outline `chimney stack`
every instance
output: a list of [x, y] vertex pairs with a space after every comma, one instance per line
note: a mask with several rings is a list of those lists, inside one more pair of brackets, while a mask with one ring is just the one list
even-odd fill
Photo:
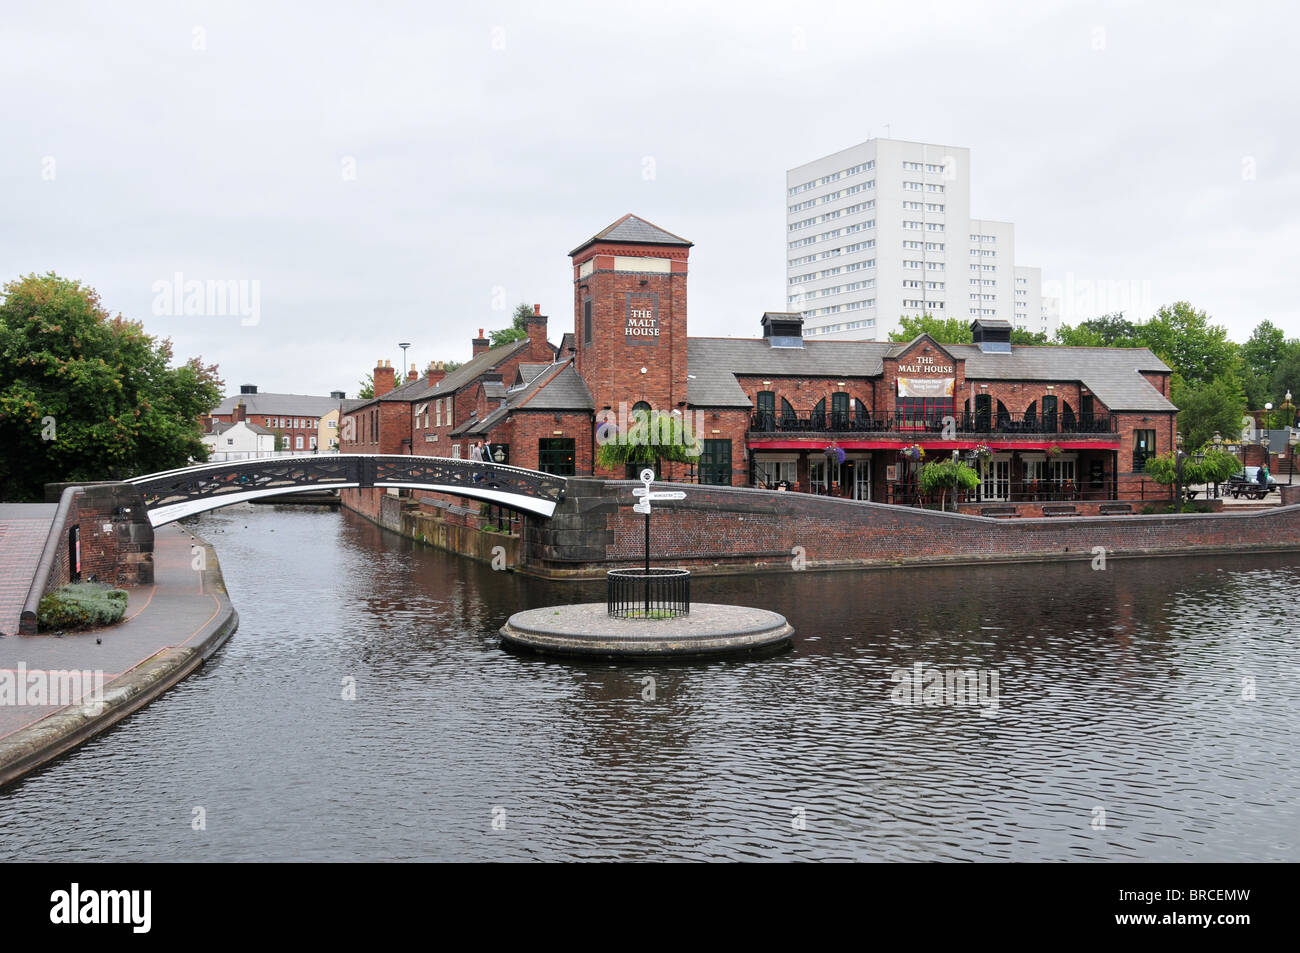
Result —
[[395, 370], [391, 367], [391, 362], [384, 360], [379, 360], [376, 365], [373, 375], [373, 390], [375, 399], [381, 397], [392, 391], [395, 386]]
[[446, 375], [442, 360], [437, 362], [430, 362], [427, 371], [427, 382], [428, 386], [432, 387], [444, 378]]
[[475, 357], [489, 349], [490, 343], [488, 339], [484, 337], [484, 330], [480, 328], [478, 334], [478, 338], [472, 340], [472, 355]]
[[238, 423], [246, 420], [246, 404], [241, 400], [237, 404], [234, 410], [232, 422]]
[[419, 376], [418, 371], [413, 364], [408, 370], [406, 379], [408, 383], [416, 380]]
[[555, 350], [547, 343], [547, 316], [542, 314], [540, 304], [534, 304], [534, 312], [526, 320], [526, 325], [529, 342], [529, 356], [535, 360], [539, 360], [545, 357], [549, 362]]

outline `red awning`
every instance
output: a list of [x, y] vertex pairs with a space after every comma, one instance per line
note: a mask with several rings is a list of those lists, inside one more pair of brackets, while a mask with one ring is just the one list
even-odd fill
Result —
[[[927, 450], [969, 450], [979, 445], [979, 441], [966, 439], [946, 440], [901, 438], [893, 441], [871, 440], [836, 440], [835, 445], [846, 451], [865, 450], [899, 450], [903, 447], [918, 443]], [[1002, 441], [988, 441], [985, 445], [995, 451], [1044, 451], [1055, 445], [1063, 450], [1093, 450], [1112, 451], [1122, 449], [1120, 441], [1115, 439], [1102, 441], [1065, 440], [1052, 442]], [[831, 441], [823, 440], [791, 439], [780, 440], [748, 441], [747, 446], [750, 452], [804, 450], [821, 452], [828, 446]]]

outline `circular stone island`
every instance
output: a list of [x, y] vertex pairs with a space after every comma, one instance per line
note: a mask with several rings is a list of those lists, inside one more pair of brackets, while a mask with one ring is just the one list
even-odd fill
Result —
[[688, 614], [670, 618], [623, 618], [611, 616], [605, 603], [585, 603], [540, 608], [514, 613], [500, 631], [504, 645], [543, 654], [605, 657], [668, 658], [752, 654], [777, 651], [788, 646], [795, 631], [779, 613], [749, 607], [703, 603], [690, 604]]

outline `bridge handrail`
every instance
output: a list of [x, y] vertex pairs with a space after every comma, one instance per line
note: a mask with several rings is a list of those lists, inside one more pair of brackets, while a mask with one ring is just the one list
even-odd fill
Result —
[[307, 454], [272, 457], [255, 457], [242, 460], [200, 464], [128, 478], [124, 482], [136, 484], [181, 474], [198, 472], [209, 469], [228, 470], [233, 467], [264, 463], [276, 465], [298, 461], [322, 463], [326, 461], [353, 458], [396, 460], [434, 460], [471, 466], [491, 467], [499, 471], [508, 471], [529, 475], [539, 475], [564, 482], [566, 477], [536, 470], [488, 461], [479, 461], [463, 458], [407, 454]]

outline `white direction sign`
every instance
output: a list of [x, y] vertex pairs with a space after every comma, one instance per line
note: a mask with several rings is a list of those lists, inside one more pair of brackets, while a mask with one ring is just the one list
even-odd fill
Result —
[[642, 514], [649, 515], [651, 511], [648, 501], [643, 503], [635, 503], [632, 508], [634, 512]]
[[633, 488], [632, 492], [633, 496], [642, 497], [649, 500], [666, 500], [685, 499], [685, 491], [651, 491], [647, 488]]

